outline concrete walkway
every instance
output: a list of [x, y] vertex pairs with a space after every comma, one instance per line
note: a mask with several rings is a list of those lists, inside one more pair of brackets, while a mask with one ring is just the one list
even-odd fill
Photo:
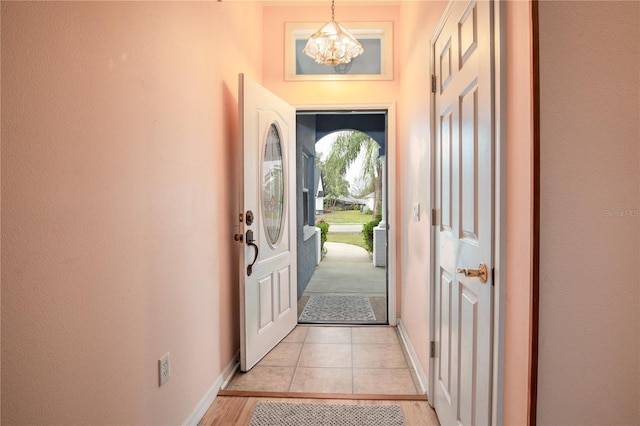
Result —
[[373, 266], [369, 253], [364, 249], [355, 245], [332, 242], [325, 242], [327, 254], [318, 266], [304, 293], [358, 294], [362, 293], [386, 295], [386, 269]]
[[386, 268], [375, 267], [369, 254], [365, 249], [350, 244], [331, 242], [324, 242], [327, 253], [316, 269], [299, 302], [299, 315], [306, 304], [311, 295], [359, 295], [368, 296], [378, 322], [386, 322], [386, 299], [387, 289]]
[[363, 224], [330, 224], [329, 231], [331, 233], [361, 233], [363, 229]]

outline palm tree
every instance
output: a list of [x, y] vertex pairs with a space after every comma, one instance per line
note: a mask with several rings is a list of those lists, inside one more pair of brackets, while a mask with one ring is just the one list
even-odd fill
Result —
[[[361, 179], [366, 182], [373, 183], [374, 195], [374, 215], [381, 213], [382, 167], [382, 163], [379, 159], [379, 146], [374, 140], [364, 133], [353, 131], [348, 131], [340, 134], [336, 139], [324, 163], [324, 167], [325, 181], [329, 183], [329, 188], [324, 188], [330, 197], [336, 197], [348, 195], [348, 185], [345, 189], [344, 181], [344, 177], [349, 166], [363, 153], [364, 155], [364, 160], [361, 172]], [[334, 181], [337, 185], [331, 185]]]

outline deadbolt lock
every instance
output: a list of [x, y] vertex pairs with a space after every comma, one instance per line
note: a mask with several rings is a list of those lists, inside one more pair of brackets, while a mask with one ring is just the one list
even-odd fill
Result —
[[245, 218], [246, 225], [251, 226], [254, 220], [254, 215], [252, 211], [250, 210], [248, 210], [245, 215], [246, 220]]

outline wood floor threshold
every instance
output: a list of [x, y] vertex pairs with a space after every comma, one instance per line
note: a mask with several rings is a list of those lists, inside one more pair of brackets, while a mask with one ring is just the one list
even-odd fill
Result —
[[331, 399], [354, 400], [383, 400], [406, 401], [428, 401], [427, 396], [418, 394], [371, 394], [317, 393], [285, 392], [252, 391], [240, 390], [220, 390], [218, 396], [254, 397], [267, 398], [294, 398], [317, 399]]

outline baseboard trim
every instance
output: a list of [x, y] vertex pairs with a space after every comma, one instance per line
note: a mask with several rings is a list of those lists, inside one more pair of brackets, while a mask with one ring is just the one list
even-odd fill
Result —
[[196, 426], [204, 416], [209, 408], [212, 404], [217, 396], [222, 386], [228, 382], [238, 367], [239, 363], [239, 354], [236, 354], [231, 361], [217, 378], [210, 388], [206, 392], [187, 419], [183, 423], [184, 426]]
[[401, 340], [407, 351], [411, 365], [416, 373], [418, 383], [419, 387], [418, 391], [421, 393], [426, 395], [428, 393], [427, 386], [428, 382], [427, 375], [425, 374], [423, 369], [418, 361], [418, 356], [410, 340], [406, 329], [401, 319], [398, 317], [397, 323], [397, 327]]

